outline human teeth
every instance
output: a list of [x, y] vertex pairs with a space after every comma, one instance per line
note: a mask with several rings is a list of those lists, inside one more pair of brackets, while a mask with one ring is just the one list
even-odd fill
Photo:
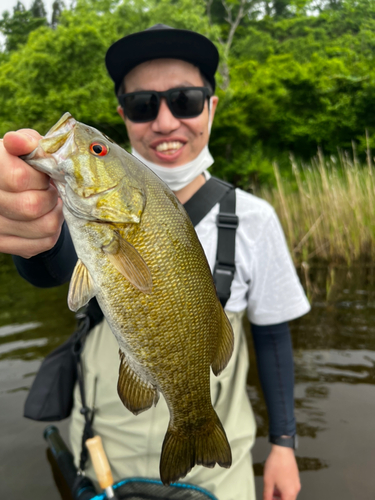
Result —
[[184, 144], [182, 142], [178, 141], [175, 141], [171, 142], [164, 142], [157, 145], [156, 148], [157, 151], [160, 152], [171, 150], [177, 150], [181, 148]]

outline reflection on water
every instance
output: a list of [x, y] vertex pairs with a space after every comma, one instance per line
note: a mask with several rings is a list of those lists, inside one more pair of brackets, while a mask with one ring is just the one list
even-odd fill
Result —
[[[297, 429], [300, 444], [296, 454], [303, 488], [299, 497], [307, 500], [324, 499], [373, 499], [375, 495], [375, 481], [373, 470], [375, 454], [375, 324], [373, 320], [375, 309], [375, 268], [331, 269], [324, 267], [301, 270], [301, 279], [313, 303], [311, 314], [291, 322], [295, 363], [295, 390]], [[255, 472], [262, 475], [264, 461], [269, 450], [267, 442], [267, 418], [265, 406], [256, 379], [255, 359], [252, 355], [252, 365], [249, 377], [249, 388], [258, 424], [258, 438], [254, 452]], [[257, 478], [257, 488], [260, 492], [261, 478]]]
[[[297, 454], [303, 489], [298, 499], [309, 500], [354, 499], [373, 500], [375, 492], [375, 476], [372, 471], [375, 459], [375, 325], [373, 318], [375, 311], [375, 268], [357, 267], [350, 270], [315, 266], [313, 270], [305, 268], [301, 270], [301, 279], [313, 302], [312, 313], [291, 323], [295, 357], [295, 389], [297, 426], [300, 444]], [[67, 287], [45, 290], [36, 289], [24, 282], [15, 272], [10, 257], [0, 254], [0, 491], [4, 497], [20, 499], [27, 498], [58, 500], [45, 458], [45, 446], [41, 435], [45, 426], [22, 418], [23, 401], [43, 357], [70, 335], [74, 327], [74, 317], [66, 305]], [[266, 408], [257, 380], [256, 367], [249, 334], [251, 365], [248, 381], [248, 388], [258, 424], [258, 437], [253, 454], [259, 500], [264, 461], [269, 451]], [[64, 434], [66, 426], [58, 424]], [[22, 469], [22, 482], [18, 479]]]

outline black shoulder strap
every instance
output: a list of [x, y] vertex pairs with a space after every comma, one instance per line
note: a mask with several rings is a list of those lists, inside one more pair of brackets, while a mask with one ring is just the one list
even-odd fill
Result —
[[235, 269], [235, 242], [236, 232], [238, 225], [238, 217], [236, 214], [236, 198], [235, 189], [232, 185], [232, 187], [220, 202], [220, 210], [216, 222], [218, 229], [218, 242], [217, 247], [216, 262], [213, 275], [219, 299], [224, 308], [230, 296], [231, 290], [231, 285], [234, 277]]
[[230, 295], [230, 290], [234, 275], [235, 267], [235, 237], [238, 224], [238, 218], [235, 213], [236, 211], [236, 204], [235, 189], [233, 185], [212, 176], [184, 205], [184, 207], [195, 227], [210, 211], [220, 201], [220, 208], [216, 222], [218, 229], [218, 242], [215, 268], [213, 275], [219, 299], [224, 307]]
[[210, 211], [233, 187], [231, 184], [214, 177], [211, 177], [188, 201], [183, 205], [188, 214], [194, 226], [196, 226]]

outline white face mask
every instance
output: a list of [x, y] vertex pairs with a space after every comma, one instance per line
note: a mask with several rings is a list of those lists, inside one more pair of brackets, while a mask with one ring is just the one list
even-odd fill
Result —
[[[165, 167], [149, 161], [144, 158], [132, 147], [132, 154], [148, 167], [166, 183], [172, 191], [178, 191], [182, 189], [192, 182], [197, 177], [208, 169], [214, 162], [214, 160], [208, 149], [208, 145], [206, 145], [195, 159], [181, 166], [173, 167]], [[212, 103], [210, 102], [209, 110], [208, 129], [210, 136], [211, 126], [211, 111]]]
[[148, 167], [166, 183], [172, 191], [178, 191], [185, 187], [214, 163], [214, 160], [210, 153], [207, 144], [198, 156], [192, 161], [181, 166], [173, 167], [164, 167], [149, 161], [142, 157], [137, 151], [132, 148], [132, 154]]

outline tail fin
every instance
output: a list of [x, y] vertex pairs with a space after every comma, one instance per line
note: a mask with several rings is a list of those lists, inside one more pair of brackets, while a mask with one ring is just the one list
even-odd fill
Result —
[[197, 464], [212, 468], [218, 463], [222, 467], [229, 468], [232, 462], [231, 451], [225, 432], [219, 419], [213, 410], [212, 419], [188, 435], [182, 433], [179, 429], [173, 430], [169, 425], [163, 444], [160, 463], [160, 474], [163, 484], [169, 484], [183, 477]]

